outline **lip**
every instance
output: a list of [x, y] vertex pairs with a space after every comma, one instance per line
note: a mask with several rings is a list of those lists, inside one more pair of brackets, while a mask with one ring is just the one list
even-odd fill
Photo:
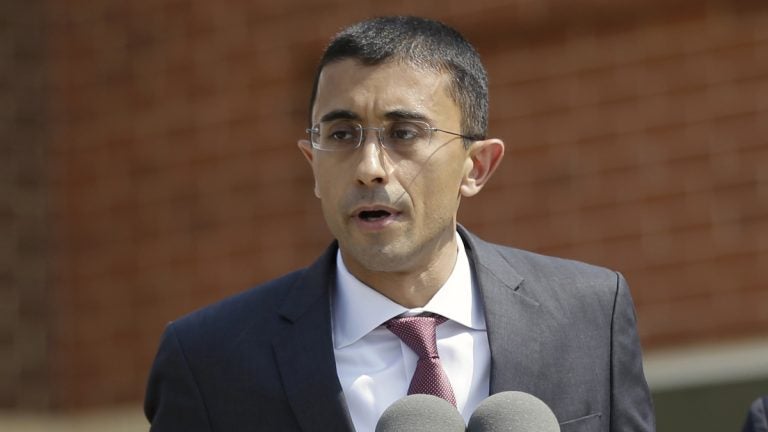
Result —
[[402, 212], [389, 206], [383, 205], [368, 205], [355, 208], [350, 216], [355, 222], [358, 227], [366, 231], [378, 231], [383, 229], [396, 222], [402, 214]]

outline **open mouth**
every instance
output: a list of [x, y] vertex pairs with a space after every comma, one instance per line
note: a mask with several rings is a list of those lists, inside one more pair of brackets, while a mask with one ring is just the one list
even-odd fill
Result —
[[359, 212], [358, 217], [365, 221], [374, 221], [384, 219], [392, 215], [390, 212], [385, 210], [365, 210]]

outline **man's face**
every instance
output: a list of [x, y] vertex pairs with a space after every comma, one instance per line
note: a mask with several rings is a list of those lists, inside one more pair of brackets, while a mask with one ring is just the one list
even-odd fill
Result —
[[[402, 154], [380, 147], [376, 131], [367, 130], [360, 146], [352, 150], [330, 151], [312, 149], [309, 141], [300, 141], [300, 147], [312, 166], [315, 180], [315, 194], [319, 198], [327, 225], [338, 241], [345, 261], [351, 270], [379, 272], [410, 272], [429, 267], [447, 247], [455, 247], [453, 241], [462, 186], [473, 167], [472, 160], [460, 137], [436, 131], [432, 135], [430, 144], [412, 153]], [[337, 116], [349, 117], [364, 127], [379, 127], [396, 119], [419, 117], [433, 127], [455, 132], [460, 132], [460, 110], [447, 93], [447, 75], [421, 70], [407, 64], [391, 62], [375, 66], [365, 66], [354, 60], [348, 59], [327, 65], [320, 75], [316, 99], [312, 114], [314, 124]]]

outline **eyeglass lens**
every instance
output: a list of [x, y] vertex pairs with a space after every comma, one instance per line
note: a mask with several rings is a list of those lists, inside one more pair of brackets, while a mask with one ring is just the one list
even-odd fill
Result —
[[428, 145], [430, 140], [432, 131], [428, 124], [416, 121], [397, 121], [389, 123], [380, 128], [370, 127], [365, 128], [354, 122], [341, 120], [318, 124], [312, 131], [312, 140], [317, 148], [325, 150], [338, 150], [353, 149], [360, 145], [365, 137], [365, 130], [371, 130], [376, 131], [381, 145], [387, 148], [398, 151], [405, 151], [414, 149], [418, 147]]

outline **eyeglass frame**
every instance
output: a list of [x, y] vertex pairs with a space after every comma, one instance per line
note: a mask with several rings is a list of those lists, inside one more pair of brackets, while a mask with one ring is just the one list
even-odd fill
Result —
[[377, 132], [376, 134], [379, 145], [383, 148], [392, 149], [384, 144], [381, 133], [394, 123], [410, 123], [424, 125], [424, 129], [430, 133], [427, 145], [431, 144], [432, 136], [434, 132], [442, 132], [459, 137], [469, 142], [479, 141], [484, 139], [484, 137], [470, 136], [434, 127], [425, 121], [417, 120], [396, 120], [391, 122], [388, 126], [372, 127], [364, 127], [361, 123], [354, 121], [350, 121], [349, 124], [360, 130], [360, 136], [357, 144], [352, 147], [335, 149], [321, 148], [313, 139], [313, 134], [319, 134], [319, 129], [320, 123], [317, 123], [304, 131], [310, 135], [310, 143], [315, 150], [334, 152], [354, 150], [360, 147], [366, 138], [365, 130], [373, 130]]

